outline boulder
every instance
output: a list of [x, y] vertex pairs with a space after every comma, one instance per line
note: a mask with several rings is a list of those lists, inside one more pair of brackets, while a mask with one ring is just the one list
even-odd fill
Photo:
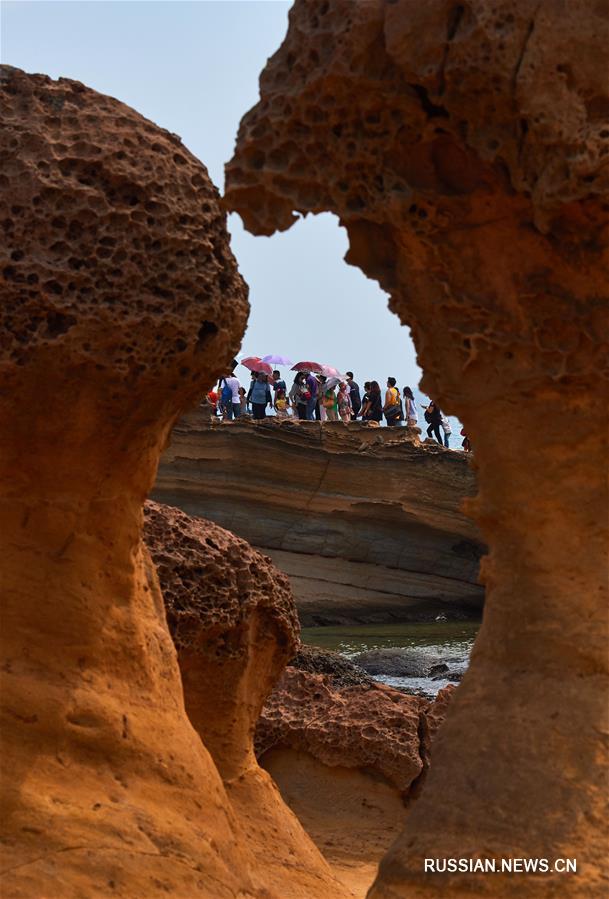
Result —
[[431, 743], [445, 715], [453, 687], [445, 688], [433, 702], [378, 684], [353, 663], [335, 653], [304, 645], [292, 660], [264, 708], [256, 730], [255, 746], [260, 762], [274, 777], [286, 802], [293, 809], [341, 881], [362, 897], [373, 878], [379, 861], [403, 826], [406, 805], [419, 793], [430, 763]]

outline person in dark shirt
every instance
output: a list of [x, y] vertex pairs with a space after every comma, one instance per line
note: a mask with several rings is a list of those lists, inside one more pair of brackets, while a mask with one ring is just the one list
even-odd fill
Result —
[[356, 420], [362, 407], [362, 403], [360, 395], [360, 389], [358, 384], [354, 380], [353, 372], [347, 371], [346, 373], [347, 383], [349, 387], [349, 397], [351, 402], [352, 412], [351, 419]]
[[285, 394], [287, 391], [286, 382], [282, 379], [279, 371], [275, 370], [273, 373], [273, 379], [272, 386], [275, 396], [276, 396], [278, 390], [282, 390]]
[[424, 413], [425, 421], [428, 423], [427, 434], [429, 438], [435, 437], [437, 441], [440, 445], [444, 446], [444, 442], [440, 430], [442, 419], [442, 413], [441, 411], [434, 401], [431, 401]]
[[383, 408], [380, 385], [375, 381], [370, 383], [369, 389], [367, 392], [367, 398], [362, 408], [362, 420], [381, 422], [383, 415]]

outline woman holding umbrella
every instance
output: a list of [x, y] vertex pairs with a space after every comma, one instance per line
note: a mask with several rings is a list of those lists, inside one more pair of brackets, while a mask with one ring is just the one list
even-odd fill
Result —
[[296, 375], [288, 396], [291, 406], [295, 410], [299, 420], [306, 420], [307, 416], [307, 390], [305, 382], [305, 372], [298, 372]]
[[268, 382], [268, 376], [262, 372], [258, 372], [250, 387], [247, 400], [251, 403], [253, 414], [253, 418], [257, 421], [266, 417], [266, 409], [267, 405], [272, 405], [271, 391]]
[[325, 411], [326, 420], [331, 421], [338, 421], [338, 407], [337, 398], [335, 392], [335, 379], [329, 379], [323, 386], [322, 404]]

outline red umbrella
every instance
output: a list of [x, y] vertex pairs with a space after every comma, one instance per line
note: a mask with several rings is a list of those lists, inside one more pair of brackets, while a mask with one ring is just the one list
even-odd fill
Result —
[[273, 369], [270, 364], [261, 360], [260, 357], [253, 356], [249, 357], [246, 357], [239, 363], [250, 370], [250, 371], [259, 372], [269, 375], [273, 375]]
[[319, 363], [310, 361], [302, 361], [297, 363], [293, 366], [291, 370], [299, 372], [306, 371], [310, 372], [321, 373], [324, 367]]

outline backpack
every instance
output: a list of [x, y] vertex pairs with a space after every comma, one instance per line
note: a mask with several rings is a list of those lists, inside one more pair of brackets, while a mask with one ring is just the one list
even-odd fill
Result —
[[221, 392], [221, 403], [224, 405], [232, 403], [232, 398], [233, 394], [232, 389], [224, 380], [224, 385]]

